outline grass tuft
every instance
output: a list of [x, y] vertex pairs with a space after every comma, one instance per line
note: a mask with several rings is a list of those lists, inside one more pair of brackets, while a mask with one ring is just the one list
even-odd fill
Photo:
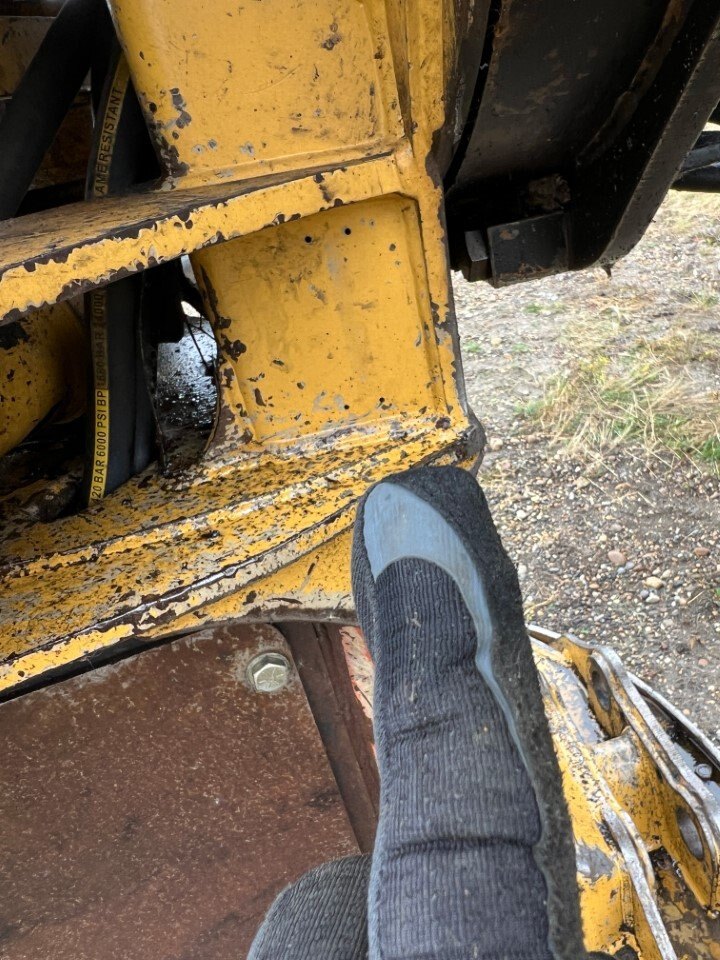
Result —
[[604, 316], [590, 335], [576, 328], [569, 331], [570, 339], [585, 344], [584, 357], [570, 361], [564, 370], [548, 379], [542, 398], [524, 406], [520, 414], [558, 440], [562, 439], [578, 452], [598, 452], [628, 441], [640, 442], [648, 452], [668, 451], [707, 465], [720, 472], [720, 394], [699, 386], [699, 379], [693, 376], [692, 364], [717, 362], [717, 339], [705, 334], [675, 328], [670, 334], [658, 339], [630, 340], [614, 316]]

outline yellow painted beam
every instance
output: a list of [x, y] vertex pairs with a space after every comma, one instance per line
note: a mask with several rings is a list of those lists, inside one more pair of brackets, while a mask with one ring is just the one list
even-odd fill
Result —
[[279, 176], [193, 190], [168, 190], [85, 202], [0, 223], [0, 318], [17, 318], [28, 311], [67, 298], [135, 272], [201, 248], [339, 205], [400, 190], [396, 158], [386, 155], [362, 163], [313, 169], [293, 181]]
[[69, 304], [63, 303], [32, 313], [20, 320], [0, 322], [0, 457], [21, 442], [36, 426], [50, 418], [56, 422], [69, 421], [81, 415], [85, 406], [85, 381], [89, 354], [84, 324]]
[[[81, 514], [58, 523], [36, 526], [31, 537], [4, 540], [0, 562], [0, 690], [123, 642], [176, 633], [178, 618], [198, 612], [197, 622], [210, 622], [214, 602], [232, 597], [237, 618], [253, 604], [253, 585], [319, 548], [353, 525], [355, 501], [370, 484], [408, 464], [463, 457], [465, 436], [423, 420], [405, 425], [405, 441], [400, 445], [390, 427], [345, 445], [337, 443], [330, 449], [289, 449], [281, 456], [256, 449], [231, 465], [178, 481], [150, 475], [133, 480]], [[349, 600], [346, 564], [322, 583], [322, 588], [332, 607], [342, 608]], [[301, 607], [319, 588], [309, 576], [289, 602]]]

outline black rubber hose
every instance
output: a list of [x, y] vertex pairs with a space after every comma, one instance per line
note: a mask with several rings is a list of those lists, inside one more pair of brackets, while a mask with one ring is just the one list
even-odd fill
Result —
[[683, 175], [689, 172], [703, 169], [720, 162], [720, 134], [714, 131], [702, 132], [695, 145], [685, 159], [679, 173]]
[[[86, 295], [86, 313], [89, 319], [92, 362], [92, 371], [83, 498], [85, 502], [101, 499], [148, 465], [156, 454], [154, 413], [148, 388], [142, 327], [143, 273], [115, 281]], [[152, 143], [117, 40], [113, 37], [102, 93], [97, 98], [94, 141], [85, 193], [89, 199], [122, 194], [133, 186], [159, 176], [159, 170]]]
[[714, 164], [703, 168], [690, 171], [679, 177], [672, 185], [672, 189], [680, 191], [714, 193], [720, 193], [720, 164]]
[[107, 15], [101, 0], [67, 0], [53, 22], [6, 108], [0, 124], [0, 221], [15, 216], [41, 163], [89, 70], [93, 54], [93, 40], [99, 16]]

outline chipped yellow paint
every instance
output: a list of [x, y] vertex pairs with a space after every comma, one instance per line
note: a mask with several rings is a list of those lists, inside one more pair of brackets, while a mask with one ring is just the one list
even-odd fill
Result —
[[317, 620], [345, 622], [355, 617], [350, 587], [350, 566], [352, 529], [348, 528], [331, 539], [323, 541], [317, 549], [284, 566], [275, 573], [260, 578], [236, 594], [228, 594], [198, 610], [178, 617], [173, 624], [174, 632], [191, 631], [204, 624], [217, 624], [237, 620], [239, 612], [248, 619], [277, 622], [296, 619], [298, 610], [312, 609], [317, 612]]
[[201, 16], [196, 16], [189, 5], [171, 0], [157, 0], [152, 5], [116, 0], [111, 5], [140, 100], [170, 173], [188, 182], [241, 178], [317, 165], [325, 155], [341, 163], [380, 152], [398, 142], [402, 129], [391, 61], [376, 57], [379, 39], [386, 33], [383, 2], [376, 0], [272, 0], [262, 3], [231, 3], [226, 0], [205, 1]]
[[82, 413], [85, 405], [85, 378], [87, 359], [87, 346], [84, 325], [69, 304], [56, 304], [20, 319], [0, 324], [0, 456], [13, 448], [39, 424], [51, 415], [56, 422], [72, 420]]
[[397, 191], [400, 185], [395, 158], [383, 155], [360, 165], [337, 168], [318, 168], [292, 181], [254, 180], [238, 184], [144, 194], [72, 204], [52, 212], [36, 214], [0, 224], [0, 318], [15, 315], [171, 259], [212, 244], [251, 233], [295, 216], [307, 216], [331, 207], [336, 201], [347, 202]]
[[612, 799], [604, 785], [591, 748], [592, 732], [587, 748], [583, 747], [593, 722], [580, 705], [579, 712], [567, 694], [573, 692], [573, 677], [569, 662], [536, 643], [534, 650], [541, 676], [546, 682], [543, 687], [546, 711], [563, 777], [563, 786], [576, 838], [576, 852], [585, 941], [588, 950], [616, 950], [622, 946], [637, 948], [637, 941], [631, 932], [629, 942], [622, 929], [626, 919], [632, 919], [632, 911], [628, 911], [627, 904], [631, 895], [631, 881], [624, 867], [621, 854], [613, 845], [600, 815], [604, 804]]
[[440, 354], [447, 345], [442, 329], [434, 323], [416, 203], [394, 196], [346, 205], [196, 254], [192, 262], [215, 322], [219, 353], [219, 382], [225, 415], [218, 426], [225, 443], [231, 429], [237, 437], [272, 445], [390, 417], [400, 424], [421, 410], [426, 417], [462, 416], [461, 404], [454, 387], [443, 380]]
[[[248, 615], [254, 584], [316, 550], [352, 525], [356, 500], [369, 485], [408, 463], [446, 459], [461, 438], [456, 432], [419, 419], [403, 425], [403, 435], [390, 423], [323, 448], [287, 448], [278, 456], [255, 445], [239, 458], [209, 466], [189, 477], [167, 480], [152, 474], [134, 479], [78, 516], [33, 528], [32, 536], [0, 542], [0, 660], [0, 690], [123, 641], [155, 638], [177, 632], [176, 619], [196, 613], [195, 622], [211, 622], [213, 602], [229, 597], [236, 616]], [[303, 608], [320, 592], [330, 599], [327, 606], [349, 615], [346, 564], [318, 587], [317, 576], [303, 583], [287, 605]]]
[[[541, 676], [545, 707], [559, 760], [576, 842], [578, 875], [586, 948], [615, 954], [624, 946], [632, 949], [644, 960], [677, 960], [669, 934], [682, 936], [683, 959], [711, 960], [710, 946], [720, 932], [717, 916], [717, 880], [720, 869], [720, 806], [669, 737], [617, 657], [609, 650], [532, 628], [534, 656]], [[678, 831], [678, 810], [690, 811], [702, 839], [705, 854], [700, 858], [687, 847]], [[672, 895], [656, 898], [657, 883], [672, 884]]]
[[[350, 538], [356, 503], [368, 485], [393, 471], [421, 463], [472, 462], [477, 441], [464, 396], [444, 230], [438, 133], [454, 110], [452, 77], [474, 5], [444, 0], [266, 0], [242, 4], [208, 0], [200, 11], [184, 0], [110, 0], [132, 78], [165, 168], [157, 190], [78, 204], [0, 224], [0, 317], [21, 318], [48, 338], [66, 307], [45, 306], [185, 254], [192, 254], [219, 345], [220, 398], [216, 428], [200, 463], [179, 477], [163, 478], [153, 468], [78, 515], [41, 525], [15, 516], [0, 539], [0, 692], [114, 650], [237, 618], [323, 617], [345, 620], [353, 616], [349, 579]], [[652, 724], [613, 670], [608, 672], [614, 707], [604, 714], [593, 695], [590, 653], [571, 640], [554, 648], [537, 644], [536, 655], [578, 845], [579, 881], [588, 950], [636, 950], [643, 960], [672, 960], [653, 895], [647, 851], [669, 848], [678, 861], [684, 884], [670, 870], [664, 875], [677, 928], [688, 945], [704, 920], [693, 891], [706, 906], [719, 906], [718, 828], [710, 803], [652, 732]], [[80, 354], [39, 339], [34, 345], [21, 403], [40, 405], [21, 412], [17, 403], [3, 428], [10, 446], [60, 399], [64, 363]], [[678, 829], [677, 804], [697, 820], [704, 855], [691, 861]], [[603, 729], [592, 718], [578, 674], [587, 686]], [[694, 947], [687, 957], [719, 958]]]
[[168, 635], [179, 628], [234, 616], [269, 616], [272, 609], [350, 613], [347, 562], [335, 563], [352, 521], [353, 506], [368, 484], [392, 471], [423, 462], [472, 462], [478, 441], [464, 398], [442, 216], [442, 193], [430, 154], [435, 130], [443, 123], [449, 13], [442, 4], [422, 3], [423, 12], [379, 0], [277, 0], [241, 6], [210, 0], [199, 19], [186, 4], [162, 0], [150, 9], [129, 0], [110, 4], [131, 72], [167, 170], [159, 190], [77, 204], [0, 226], [0, 314], [11, 315], [191, 252], [219, 343], [220, 399], [216, 429], [201, 464], [180, 479], [162, 479], [150, 471], [76, 517], [14, 532], [0, 547], [0, 654], [3, 659], [0, 687], [7, 687], [115, 645]]
[[[705, 790], [693, 780], [687, 782], [671, 750], [659, 749], [650, 754], [644, 747], [653, 737], [654, 720], [649, 712], [636, 709], [632, 697], [625, 688], [614, 682], [617, 671], [617, 658], [608, 650], [590, 659], [580, 642], [565, 640], [562, 645], [588, 686], [594, 711], [613, 738], [612, 747], [597, 752], [605, 776], [614, 786], [615, 793], [633, 810], [633, 816], [650, 851], [662, 846], [676, 860], [682, 862], [686, 882], [699, 901], [713, 911], [720, 911], [720, 825], [712, 813], [703, 812]], [[693, 817], [703, 855], [689, 857], [677, 814], [678, 810]], [[603, 702], [604, 696], [597, 692], [606, 689], [614, 691], [607, 707]]]

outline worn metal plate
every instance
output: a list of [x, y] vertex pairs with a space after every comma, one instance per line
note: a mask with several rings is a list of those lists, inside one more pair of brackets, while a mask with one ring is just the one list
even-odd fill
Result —
[[311, 866], [358, 850], [297, 674], [287, 688], [275, 694], [254, 693], [245, 675], [248, 662], [260, 649], [278, 650], [292, 658], [279, 632], [265, 625], [237, 627], [195, 634], [16, 699], [0, 706], [0, 846], [0, 955], [8, 960], [125, 960], [210, 960], [243, 958], [268, 905], [280, 889]]

